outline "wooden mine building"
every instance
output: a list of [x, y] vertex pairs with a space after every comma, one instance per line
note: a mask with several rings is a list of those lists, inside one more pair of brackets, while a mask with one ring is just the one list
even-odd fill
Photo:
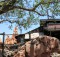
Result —
[[[28, 32], [24, 34], [21, 34], [17, 36], [16, 37], [18, 44], [19, 42], [22, 43], [28, 41], [32, 39], [34, 39], [34, 38], [39, 36], [39, 29], [40, 27], [37, 28]], [[35, 35], [35, 36], [34, 37], [34, 35]]]
[[42, 19], [41, 21], [40, 19], [40, 24], [41, 30], [45, 35], [49, 35], [54, 37], [58, 37], [56, 38], [60, 39], [60, 19]]
[[56, 37], [59, 39], [60, 39], [60, 19], [43, 19], [41, 20], [40, 21], [40, 27], [37, 28], [28, 32], [24, 34], [19, 34], [21, 35], [16, 36], [17, 42], [20, 42], [29, 41], [29, 40], [34, 38], [37, 37], [42, 34], [43, 36], [43, 34], [46, 35]]

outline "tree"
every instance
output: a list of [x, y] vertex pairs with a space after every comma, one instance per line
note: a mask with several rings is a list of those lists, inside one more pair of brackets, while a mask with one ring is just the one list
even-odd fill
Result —
[[[40, 18], [38, 17], [43, 16], [47, 16], [49, 20], [50, 19], [53, 19], [51, 18], [55, 19], [57, 18], [55, 17], [60, 15], [60, 7], [59, 9], [60, 5], [59, 2], [60, 4], [60, 0], [1, 0], [0, 3], [0, 23], [6, 22], [6, 21], [12, 24], [12, 23], [16, 23], [20, 28], [22, 27], [27, 28], [31, 26], [33, 24], [37, 24], [38, 23]], [[15, 18], [12, 18], [13, 17]]]

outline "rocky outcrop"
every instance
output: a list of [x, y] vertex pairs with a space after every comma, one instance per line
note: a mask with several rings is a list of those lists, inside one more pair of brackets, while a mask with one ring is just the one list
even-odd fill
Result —
[[52, 53], [56, 52], [59, 53], [60, 53], [60, 43], [58, 39], [54, 37], [47, 36], [43, 36], [45, 37], [39, 38], [39, 37], [33, 40], [32, 44], [31, 41], [29, 41], [26, 43], [26, 47], [27, 57], [50, 57]]
[[10, 38], [7, 34], [7, 37], [5, 41], [5, 44], [10, 44], [11, 39]]
[[[60, 42], [57, 38], [48, 36], [42, 36], [44, 37], [39, 38], [41, 37], [38, 37], [35, 39], [28, 41], [23, 45], [18, 47], [18, 49], [11, 52], [14, 52], [12, 53], [13, 57], [52, 57], [54, 53], [58, 54], [56, 56], [60, 54]], [[4, 52], [7, 54], [9, 53]]]
[[15, 37], [17, 34], [18, 36], [18, 31], [16, 26], [13, 31], [12, 37], [10, 38], [7, 34], [7, 38], [5, 40], [5, 44], [16, 44], [17, 42], [17, 41]]

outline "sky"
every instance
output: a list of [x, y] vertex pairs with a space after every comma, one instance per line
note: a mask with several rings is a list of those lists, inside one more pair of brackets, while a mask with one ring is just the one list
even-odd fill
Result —
[[[15, 24], [13, 24], [12, 31], [9, 27], [10, 24], [7, 22], [4, 23], [1, 23], [0, 26], [0, 33], [6, 32], [4, 33], [7, 34], [13, 34], [13, 31], [15, 27]], [[21, 34], [22, 34], [26, 33], [40, 26], [40, 24], [35, 24], [37, 25], [31, 25], [31, 27], [26, 30], [24, 29], [23, 28], [21, 33], [19, 29], [18, 28], [18, 33]], [[3, 41], [3, 36], [0, 35], [0, 37]], [[41, 17], [41, 19], [48, 18], [46, 17]], [[6, 38], [6, 37], [5, 36], [5, 38]]]
[[[10, 25], [7, 21], [6, 23], [1, 23], [0, 26], [0, 33], [6, 32], [4, 33], [7, 34], [13, 34], [13, 31], [15, 27], [15, 25], [14, 23], [12, 29], [9, 28], [9, 24]], [[23, 28], [21, 33], [19, 29], [18, 28], [18, 33], [21, 34], [23, 34], [32, 30], [39, 27], [41, 25], [39, 24], [35, 24], [37, 25], [33, 25], [29, 28], [26, 30], [24, 29]], [[40, 17], [40, 19], [47, 19], [46, 15], [45, 17]], [[0, 37], [3, 41], [3, 36], [0, 35]], [[60, 16], [57, 16], [57, 20], [58, 18], [59, 20]]]
[[[6, 34], [13, 34], [13, 31], [15, 27], [15, 24], [13, 24], [12, 31], [9, 27], [8, 29], [9, 25], [5, 23], [2, 24], [0, 24], [0, 33], [6, 32], [4, 33]], [[18, 31], [19, 35], [20, 34], [23, 34], [36, 28], [39, 27], [39, 24], [35, 25], [33, 25], [29, 28], [26, 30], [24, 30], [23, 28], [22, 33], [19, 31], [19, 28]], [[3, 41], [3, 36], [1, 35], [0, 36], [0, 37]], [[12, 35], [10, 35], [10, 36], [11, 36]], [[6, 36], [5, 37], [6, 39]]]
[[[3, 23], [1, 24], [0, 25], [0, 33], [6, 32], [4, 33], [7, 34], [13, 34], [13, 30], [15, 28], [15, 24], [13, 24], [12, 30], [10, 29], [9, 28], [9, 23]], [[22, 29], [22, 34], [23, 34], [36, 28], [40, 26], [38, 23], [37, 25], [33, 25], [29, 28], [26, 30]], [[47, 19], [46, 15], [45, 17], [40, 17], [40, 19]], [[18, 33], [21, 34], [21, 33], [18, 29]], [[0, 34], [0, 38], [2, 39], [3, 38]], [[58, 20], [60, 17], [59, 15], [57, 18]], [[3, 0], [1, 0], [1, 1], [2, 1]], [[49, 12], [49, 14], [50, 14], [50, 13]]]

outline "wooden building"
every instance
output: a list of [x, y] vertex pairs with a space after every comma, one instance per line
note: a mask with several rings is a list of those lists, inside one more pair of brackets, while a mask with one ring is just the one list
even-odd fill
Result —
[[28, 32], [24, 34], [19, 34], [21, 35], [16, 36], [17, 42], [21, 42], [22, 39], [24, 39], [24, 41], [28, 41], [32, 39], [34, 39], [38, 37], [39, 37], [39, 34], [41, 37], [41, 33], [43, 35], [53, 36], [54, 37], [60, 38], [60, 19], [43, 19], [41, 20], [40, 21], [40, 27], [37, 28]]
[[42, 31], [45, 35], [49, 35], [55, 37], [57, 37], [59, 40], [60, 36], [60, 19], [44, 19], [40, 20], [40, 26], [42, 30]]
[[37, 28], [28, 32], [24, 34], [21, 34], [15, 37], [16, 38], [18, 43], [20, 42], [20, 43], [28, 41], [35, 38], [39, 36], [39, 33], [40, 27]]
[[21, 34], [15, 37], [17, 39], [17, 43], [24, 43], [25, 39], [24, 41], [25, 35], [26, 34]]

